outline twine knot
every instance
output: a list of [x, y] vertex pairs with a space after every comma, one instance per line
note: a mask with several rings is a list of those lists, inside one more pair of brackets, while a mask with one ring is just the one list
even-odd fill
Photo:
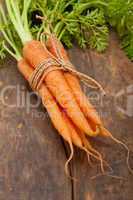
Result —
[[[31, 86], [33, 90], [38, 90], [40, 87], [42, 83], [45, 79], [45, 78], [51, 71], [60, 70], [69, 72], [74, 75], [78, 77], [83, 83], [89, 87], [101, 90], [104, 95], [105, 93], [105, 92], [103, 88], [96, 80], [89, 76], [76, 70], [72, 64], [71, 62], [67, 61], [64, 60], [61, 54], [60, 47], [55, 47], [57, 57], [53, 56], [54, 55], [50, 53], [46, 47], [44, 43], [43, 42], [44, 50], [45, 51], [47, 51], [49, 58], [46, 59], [37, 66], [36, 66], [34, 71], [31, 76], [29, 81]], [[55, 36], [51, 36], [51, 37], [55, 37], [53, 38], [55, 42], [55, 38], [56, 39], [58, 45], [58, 40]]]

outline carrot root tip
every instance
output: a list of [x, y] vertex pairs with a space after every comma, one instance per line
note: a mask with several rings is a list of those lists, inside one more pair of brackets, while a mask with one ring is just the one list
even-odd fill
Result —
[[101, 131], [103, 135], [109, 137], [115, 142], [121, 145], [127, 150], [127, 154], [126, 161], [128, 169], [131, 174], [133, 174], [133, 170], [130, 165], [129, 161], [130, 157], [130, 151], [127, 145], [123, 142], [114, 137], [106, 128], [102, 127], [101, 126]]
[[74, 177], [70, 175], [69, 171], [68, 166], [72, 159], [74, 154], [74, 151], [73, 146], [71, 142], [69, 142], [70, 150], [70, 155], [68, 159], [65, 164], [65, 172], [68, 178], [72, 179], [72, 180], [77, 182], [77, 179]]

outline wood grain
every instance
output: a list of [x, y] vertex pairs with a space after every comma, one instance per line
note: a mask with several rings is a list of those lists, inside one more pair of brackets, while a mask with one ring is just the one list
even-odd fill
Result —
[[[35, 95], [29, 96], [31, 93], [29, 86], [17, 70], [15, 61], [10, 58], [1, 62], [0, 77], [0, 200], [53, 200], [57, 199], [62, 200], [120, 200], [132, 200], [133, 194], [132, 186], [133, 184], [133, 177], [128, 171], [126, 165], [126, 152], [122, 147], [109, 140], [98, 138], [92, 141], [95, 147], [100, 150], [113, 169], [115, 175], [124, 177], [124, 179], [117, 179], [106, 176], [101, 176], [92, 180], [91, 178], [100, 172], [99, 163], [95, 162], [93, 167], [88, 166], [87, 158], [85, 154], [75, 148], [75, 155], [71, 165], [71, 174], [78, 179], [78, 182], [74, 182], [66, 177], [64, 173], [64, 165], [69, 151], [65, 144], [53, 127], [45, 110], [40, 103], [36, 107], [37, 99]], [[133, 63], [130, 62], [120, 48], [118, 40], [113, 32], [110, 39], [110, 45], [105, 54], [99, 54], [93, 51], [86, 50], [84, 51], [76, 47], [69, 51], [71, 59], [80, 71], [90, 75], [100, 82], [104, 87], [107, 93], [107, 97], [102, 97], [99, 93], [83, 87], [90, 99], [98, 110], [107, 128], [118, 138], [125, 142], [133, 152], [133, 142], [132, 138], [133, 122], [133, 107], [129, 108], [128, 113], [122, 113], [119, 109], [121, 108], [125, 110], [127, 103], [127, 97], [128, 95], [133, 106], [133, 98], [130, 98], [133, 91], [131, 87], [133, 84]], [[20, 92], [21, 100], [21, 105], [13, 106], [15, 102], [20, 101], [18, 92]], [[26, 97], [26, 104], [22, 106], [22, 96]], [[32, 105], [28, 111], [29, 97]], [[133, 167], [133, 156], [131, 155], [130, 163]], [[123, 94], [121, 95], [120, 90]]]

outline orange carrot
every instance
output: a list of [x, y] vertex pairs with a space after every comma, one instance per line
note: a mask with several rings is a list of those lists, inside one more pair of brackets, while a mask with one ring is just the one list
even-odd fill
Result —
[[[67, 81], [65, 81], [63, 72], [59, 71], [61, 70], [51, 71], [46, 77], [45, 80], [47, 86], [51, 92], [53, 96], [55, 96], [60, 105], [65, 109], [68, 115], [79, 129], [91, 136], [95, 136], [99, 134], [96, 130], [94, 133], [89, 125], [85, 117], [78, 106], [77, 101], [76, 103], [75, 98], [72, 94], [71, 89], [68, 85]], [[23, 50], [24, 57], [29, 61], [30, 65], [35, 66], [39, 64], [47, 58], [49, 58], [49, 54], [43, 50], [45, 49], [41, 43], [37, 41], [31, 41], [26, 44]], [[114, 141], [124, 146], [128, 152], [127, 157], [127, 164], [129, 169], [132, 174], [133, 172], [133, 171], [130, 166], [129, 161], [129, 148], [122, 142], [117, 139], [109, 132], [105, 129], [100, 120], [100, 122], [95, 125], [98, 125], [101, 131], [100, 131], [100, 135], [101, 135], [112, 138]], [[73, 156], [73, 149], [72, 142], [68, 141], [71, 149], [71, 154], [66, 166], [67, 166]], [[92, 118], [95, 119], [95, 118], [96, 117]]]
[[[64, 140], [68, 142], [70, 146], [71, 152], [70, 156], [65, 165], [65, 170], [68, 175], [68, 165], [71, 160], [73, 156], [73, 148], [72, 143], [78, 147], [86, 152], [88, 156], [90, 155], [97, 159], [97, 160], [101, 160], [101, 159], [97, 152], [91, 146], [88, 146], [82, 142], [82, 138], [80, 138], [80, 134], [78, 133], [77, 129], [73, 123], [61, 109], [47, 88], [43, 83], [38, 91], [38, 94], [41, 96], [43, 104], [47, 110], [53, 124], [58, 131], [60, 135], [64, 138]], [[29, 66], [29, 64], [23, 59], [18, 62], [18, 68], [21, 73], [22, 73], [26, 80], [29, 80], [30, 77], [33, 72], [33, 68]]]
[[[70, 135], [67, 134], [68, 130], [67, 131], [67, 126], [62, 119], [62, 114], [61, 116], [60, 111], [55, 100], [52, 96], [47, 88], [43, 83], [38, 92], [42, 99], [44, 105], [47, 110], [54, 125], [61, 134], [62, 132], [65, 134], [62, 134], [63, 138], [67, 141], [69, 141]], [[18, 67], [20, 71], [24, 76], [27, 80], [29, 80], [31, 73], [32, 75], [33, 69], [24, 61], [26, 60], [20, 60], [18, 64]]]
[[[42, 102], [45, 107], [46, 108], [48, 112], [52, 122], [55, 127], [58, 131], [60, 135], [64, 138], [64, 140], [68, 142], [71, 150], [71, 153], [69, 158], [66, 163], [65, 168], [66, 173], [68, 174], [68, 170], [67, 168], [68, 164], [71, 160], [73, 156], [74, 152], [73, 151], [73, 147], [72, 143], [71, 134], [65, 120], [63, 119], [62, 114], [55, 100], [52, 96], [48, 89], [47, 88], [44, 84], [42, 84], [38, 92], [42, 99]], [[29, 66], [29, 64], [23, 59], [18, 62], [18, 66], [19, 70], [23, 75], [26, 79], [27, 80], [29, 80], [30, 77], [33, 72], [33, 68]]]
[[[77, 77], [68, 72], [65, 72], [64, 74], [65, 78], [67, 81], [77, 101], [80, 106], [81, 109], [86, 117], [93, 122], [92, 126], [100, 125], [102, 124], [101, 120], [98, 115], [96, 111], [83, 92], [80, 85], [79, 81]], [[57, 57], [59, 56], [66, 61], [70, 61], [69, 60], [67, 53], [64, 48], [62, 44], [58, 39], [53, 36], [50, 36], [47, 42], [47, 46], [49, 50], [53, 55]]]
[[[57, 70], [49, 72], [45, 78], [45, 82], [52, 94], [56, 99], [58, 101], [62, 108], [66, 110], [67, 114], [78, 128], [86, 133], [91, 136], [96, 136], [97, 134], [97, 132], [92, 131], [92, 130], [89, 124], [84, 115], [80, 109], [77, 102], [76, 101], [66, 80], [64, 79], [63, 72], [59, 70]], [[49, 58], [49, 54], [44, 49], [43, 45], [38, 41], [32, 41], [30, 42], [29, 42], [24, 46], [23, 51], [24, 58], [28, 61], [30, 65], [34, 67], [41, 63], [47, 58]]]

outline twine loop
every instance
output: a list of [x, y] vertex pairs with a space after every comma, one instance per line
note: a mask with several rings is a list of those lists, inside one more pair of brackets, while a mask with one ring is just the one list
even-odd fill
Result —
[[89, 76], [76, 70], [72, 64], [70, 63], [72, 62], [66, 61], [64, 60], [61, 54], [60, 46], [58, 44], [58, 39], [54, 36], [52, 34], [51, 39], [54, 39], [53, 46], [55, 41], [57, 42], [58, 47], [55, 47], [57, 57], [53, 56], [53, 54], [49, 52], [44, 43], [44, 42], [42, 43], [44, 48], [44, 51], [47, 51], [49, 58], [46, 59], [37, 66], [36, 66], [34, 71], [31, 76], [29, 80], [30, 86], [31, 84], [32, 89], [37, 91], [38, 90], [45, 79], [45, 78], [51, 71], [60, 70], [67, 72], [69, 72], [74, 75], [78, 77], [83, 83], [89, 87], [96, 89], [100, 89], [104, 95], [105, 93], [105, 92], [103, 88], [96, 80]]

